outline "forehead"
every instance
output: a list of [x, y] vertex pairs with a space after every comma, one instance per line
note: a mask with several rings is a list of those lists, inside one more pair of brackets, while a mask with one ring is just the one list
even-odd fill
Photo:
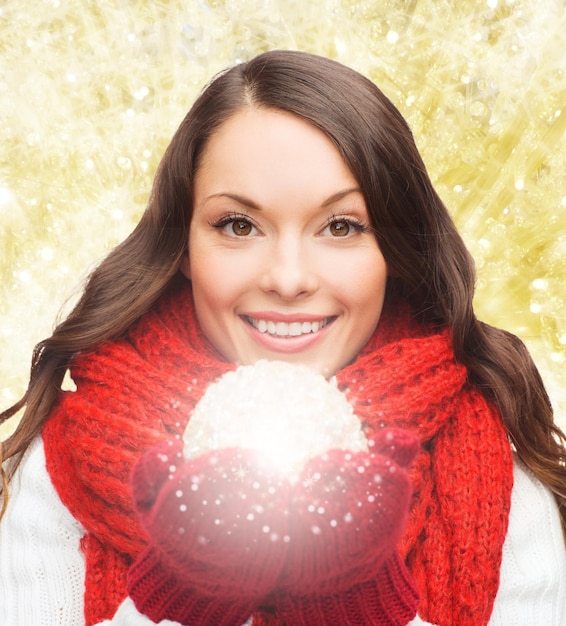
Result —
[[232, 116], [215, 131], [204, 148], [195, 182], [195, 194], [199, 192], [203, 185], [259, 186], [268, 182], [278, 188], [287, 185], [302, 187], [322, 185], [338, 186], [355, 184], [355, 179], [333, 142], [319, 129], [312, 124], [290, 113], [273, 109], [245, 107]]
[[[331, 140], [319, 129], [315, 125], [292, 113], [278, 109], [261, 107], [246, 106], [240, 109], [221, 124], [214, 132], [208, 140], [203, 151], [204, 158], [209, 153], [217, 148], [219, 144], [230, 145], [234, 148], [241, 146], [242, 151], [250, 149], [257, 139], [261, 139], [260, 145], [277, 145], [281, 148], [286, 144], [290, 147], [298, 147], [305, 139], [317, 137], [319, 143], [324, 145], [327, 150], [338, 152]], [[286, 137], [287, 143], [281, 140]]]

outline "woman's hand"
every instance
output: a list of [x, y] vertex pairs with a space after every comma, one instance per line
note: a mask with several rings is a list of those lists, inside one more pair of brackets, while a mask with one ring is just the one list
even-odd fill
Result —
[[[417, 597], [409, 575], [395, 549], [403, 530], [412, 492], [406, 470], [418, 447], [416, 439], [405, 431], [389, 430], [381, 432], [367, 452], [329, 451], [308, 461], [298, 478], [286, 478], [275, 470], [261, 453], [235, 448], [210, 451], [188, 461], [183, 458], [181, 441], [170, 441], [148, 452], [135, 467], [133, 484], [136, 506], [151, 543], [131, 569], [128, 590], [138, 609], [156, 622], [167, 619], [198, 626], [238, 626], [268, 597], [275, 599], [277, 609], [285, 622], [293, 625], [405, 624], [415, 615]], [[379, 621], [392, 608], [401, 621]]]
[[290, 484], [272, 472], [261, 454], [239, 449], [226, 449], [211, 451], [191, 460], [183, 460], [181, 441], [172, 441], [149, 451], [137, 465], [133, 477], [134, 494], [140, 518], [150, 540], [150, 546], [130, 571], [129, 593], [139, 610], [156, 621], [166, 618], [181, 622], [189, 620], [191, 625], [229, 626], [242, 624], [265, 595], [273, 590], [281, 573], [287, 551], [287, 511]]
[[380, 432], [374, 441], [370, 453], [333, 450], [308, 462], [299, 481], [293, 490], [289, 515], [290, 536], [289, 549], [279, 584], [277, 607], [284, 621], [295, 626], [322, 624], [329, 626], [342, 626], [364, 624], [396, 626], [407, 624], [415, 615], [418, 599], [412, 580], [395, 548], [404, 530], [411, 497], [411, 487], [407, 469], [418, 448], [417, 438], [405, 431], [389, 429]]

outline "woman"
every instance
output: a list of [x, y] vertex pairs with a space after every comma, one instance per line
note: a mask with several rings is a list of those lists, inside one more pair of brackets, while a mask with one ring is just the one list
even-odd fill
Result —
[[[147, 536], [138, 523], [127, 480], [143, 453], [168, 436], [180, 434], [207, 384], [235, 366], [272, 358], [309, 365], [328, 377], [335, 375], [371, 436], [385, 426], [401, 427], [416, 434], [421, 446], [410, 472], [414, 492], [406, 531], [398, 547], [410, 574], [401, 574], [407, 605], [389, 623], [407, 624], [414, 612], [413, 583], [419, 593], [418, 618], [434, 624], [559, 624], [566, 608], [565, 551], [560, 529], [566, 518], [565, 438], [556, 425], [543, 384], [523, 344], [514, 336], [477, 321], [473, 311], [474, 270], [470, 256], [429, 179], [405, 120], [372, 82], [333, 61], [298, 52], [273, 51], [227, 71], [209, 84], [183, 121], [161, 162], [148, 208], [134, 232], [93, 273], [75, 310], [35, 351], [30, 386], [20, 402], [2, 415], [4, 420], [26, 405], [20, 426], [2, 448], [10, 476], [12, 498], [1, 526], [3, 580], [27, 567], [10, 563], [16, 517], [32, 497], [26, 465], [46, 463], [49, 479], [42, 483], [46, 501], [58, 501], [59, 527], [64, 523], [69, 557], [45, 558], [53, 568], [73, 569], [77, 580], [60, 594], [91, 625], [111, 618], [126, 595], [127, 575], [134, 560], [124, 612], [147, 604], [138, 592], [148, 567]], [[275, 619], [300, 624], [304, 616], [276, 587], [256, 604], [255, 623]], [[168, 609], [151, 619], [207, 623]], [[75, 394], [59, 390], [67, 367], [78, 388]], [[524, 537], [535, 529], [538, 542], [526, 554]], [[539, 519], [525, 520], [523, 510], [541, 511]], [[17, 590], [10, 590], [11, 606], [17, 606]], [[176, 374], [189, 371], [189, 385]], [[0, 610], [12, 611], [3, 597]], [[42, 624], [59, 623], [40, 615]], [[76, 590], [84, 575], [85, 590]], [[46, 579], [59, 579], [55, 569]]]

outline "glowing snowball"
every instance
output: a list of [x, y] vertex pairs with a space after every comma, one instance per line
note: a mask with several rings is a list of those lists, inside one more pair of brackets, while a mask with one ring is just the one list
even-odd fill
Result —
[[367, 441], [360, 424], [345, 396], [337, 387], [334, 380], [330, 382], [310, 368], [277, 361], [260, 361], [251, 366], [243, 366], [226, 374], [208, 387], [203, 397], [196, 406], [183, 436], [185, 457], [193, 458], [211, 449], [235, 447], [262, 451], [280, 471], [292, 474], [298, 471], [307, 460], [334, 448], [356, 451], [368, 449]]

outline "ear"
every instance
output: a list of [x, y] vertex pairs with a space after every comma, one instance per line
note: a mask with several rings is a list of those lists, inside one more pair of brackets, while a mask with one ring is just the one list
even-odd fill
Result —
[[180, 268], [181, 271], [185, 277], [189, 280], [191, 280], [191, 276], [190, 263], [188, 252], [187, 254], [186, 252], [181, 263]]

